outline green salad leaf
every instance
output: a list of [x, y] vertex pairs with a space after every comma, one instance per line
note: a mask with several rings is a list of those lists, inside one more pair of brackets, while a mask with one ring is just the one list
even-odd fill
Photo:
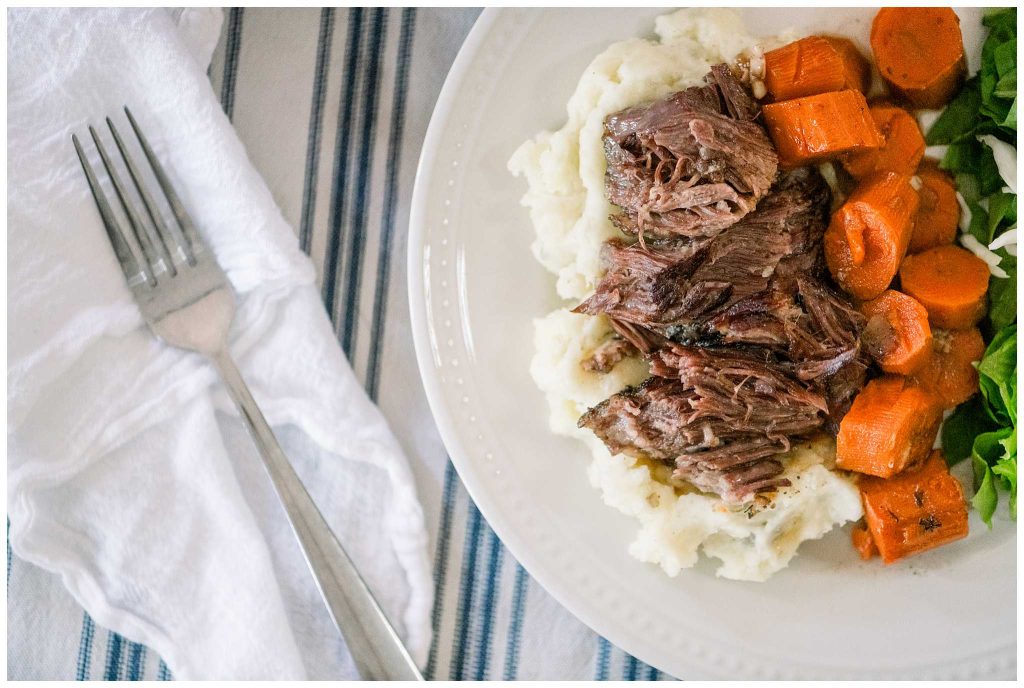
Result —
[[930, 128], [926, 137], [926, 144], [931, 145], [947, 145], [972, 138], [981, 121], [979, 114], [981, 103], [981, 95], [978, 78], [974, 77], [966, 82], [962, 90], [951, 102]]
[[999, 426], [990, 416], [985, 406], [984, 398], [980, 395], [974, 395], [971, 399], [957, 407], [942, 425], [942, 447], [948, 463], [953, 465], [971, 456], [975, 440], [978, 435], [995, 429]]
[[998, 504], [998, 494], [995, 487], [995, 481], [993, 471], [984, 460], [975, 454], [972, 458], [975, 475], [975, 494], [971, 500], [971, 504], [979, 513], [986, 524], [991, 528], [991, 520]]
[[1016, 223], [1016, 194], [999, 192], [990, 196], [988, 200], [988, 207], [986, 212], [987, 224], [986, 233], [987, 239], [982, 241], [987, 245], [994, 239], [999, 228], [1007, 225]]
[[979, 73], [979, 84], [981, 100], [979, 113], [1004, 130], [1016, 132], [1016, 8], [1002, 8], [987, 12], [982, 22], [990, 31], [982, 49], [982, 64]]
[[[1012, 518], [1016, 519], [1017, 486], [1016, 473], [1017, 462], [1015, 457], [1011, 459], [1007, 458], [1002, 458], [998, 460], [996, 465], [992, 469], [992, 473], [1001, 478], [1005, 488], [1009, 493], [1009, 509]], [[1016, 434], [1015, 429], [1012, 435], [1012, 443], [1016, 447]]]
[[978, 367], [981, 393], [957, 408], [943, 425], [942, 440], [947, 459], [952, 464], [971, 456], [974, 473], [976, 493], [971, 503], [991, 528], [991, 519], [998, 503], [998, 488], [1008, 491], [1011, 516], [1016, 517], [1016, 469], [1017, 447], [1016, 427], [1017, 375], [1016, 357], [1017, 341], [1016, 324], [1011, 324], [999, 331], [989, 344]]
[[978, 366], [980, 377], [988, 382], [990, 393], [986, 395], [986, 400], [997, 415], [997, 419], [1005, 423], [1015, 424], [1016, 410], [1013, 405], [1016, 392], [1016, 325], [1001, 330], [988, 346], [984, 356]]
[[1017, 292], [1016, 288], [1017, 274], [1016, 259], [1001, 249], [996, 252], [1002, 259], [1000, 266], [1007, 274], [1008, 278], [990, 278], [989, 293], [989, 320], [993, 329], [999, 331], [1015, 321], [1017, 310]]

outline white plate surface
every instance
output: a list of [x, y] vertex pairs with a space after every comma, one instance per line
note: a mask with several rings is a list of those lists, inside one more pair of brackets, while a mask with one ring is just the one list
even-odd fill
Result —
[[[530, 255], [533, 230], [520, 200], [525, 183], [508, 175], [505, 164], [516, 147], [539, 130], [563, 125], [566, 103], [587, 63], [613, 41], [652, 34], [655, 10], [487, 10], [479, 20], [453, 66], [431, 120], [417, 176], [411, 222], [409, 277], [411, 312], [418, 359], [429, 401], [447, 448], [474, 501], [511, 552], [544, 587], [588, 626], [637, 657], [679, 678], [991, 678], [1016, 676], [1016, 526], [1001, 512], [991, 532], [972, 514], [970, 538], [890, 567], [858, 561], [846, 530], [804, 545], [790, 567], [762, 585], [717, 579], [707, 562], [670, 580], [657, 567], [634, 560], [626, 552], [638, 524], [604, 504], [584, 473], [590, 457], [584, 445], [548, 431], [546, 402], [527, 372], [532, 352], [532, 320], [558, 306], [552, 278]], [[792, 26], [843, 33], [866, 45], [872, 9], [744, 9], [750, 30], [768, 35]], [[981, 36], [979, 10], [961, 11], [965, 40], [975, 71]]]

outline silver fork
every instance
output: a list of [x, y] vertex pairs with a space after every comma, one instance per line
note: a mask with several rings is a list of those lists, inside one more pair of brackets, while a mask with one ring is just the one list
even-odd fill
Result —
[[76, 135], [71, 137], [112, 246], [139, 307], [154, 334], [169, 345], [206, 354], [215, 364], [257, 447], [330, 614], [344, 638], [362, 679], [423, 680], [408, 652], [295, 473], [227, 350], [226, 340], [234, 314], [234, 294], [212, 252], [205, 245], [161, 165], [127, 106], [124, 111], [175, 220], [167, 224], [114, 123], [107, 117], [107, 125], [145, 211], [146, 223], [94, 127], [88, 128], [127, 221], [128, 233], [115, 215]]

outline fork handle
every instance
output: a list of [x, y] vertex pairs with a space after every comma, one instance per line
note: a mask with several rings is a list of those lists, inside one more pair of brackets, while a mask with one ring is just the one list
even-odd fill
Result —
[[424, 680], [414, 662], [353, 564], [312, 500], [285, 455], [228, 352], [224, 350], [211, 356], [253, 439], [256, 444], [325, 603], [335, 624], [343, 636], [361, 677], [365, 680]]

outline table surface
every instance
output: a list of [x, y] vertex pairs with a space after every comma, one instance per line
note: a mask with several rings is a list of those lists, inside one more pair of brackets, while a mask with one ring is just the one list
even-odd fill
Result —
[[[409, 321], [405, 270], [409, 206], [420, 149], [434, 104], [449, 68], [479, 9], [289, 9], [251, 8], [228, 10], [210, 71], [210, 79], [250, 156], [317, 269], [318, 283], [341, 346], [371, 397], [379, 404], [410, 459], [428, 526], [435, 581], [434, 641], [425, 675], [435, 679], [533, 680], [644, 679], [668, 678], [588, 630], [538, 586], [499, 541], [468, 496], [445, 453], [419, 380]], [[154, 652], [96, 625], [69, 595], [55, 576], [13, 557], [8, 546], [8, 677], [14, 679], [171, 679], [171, 672]]]

